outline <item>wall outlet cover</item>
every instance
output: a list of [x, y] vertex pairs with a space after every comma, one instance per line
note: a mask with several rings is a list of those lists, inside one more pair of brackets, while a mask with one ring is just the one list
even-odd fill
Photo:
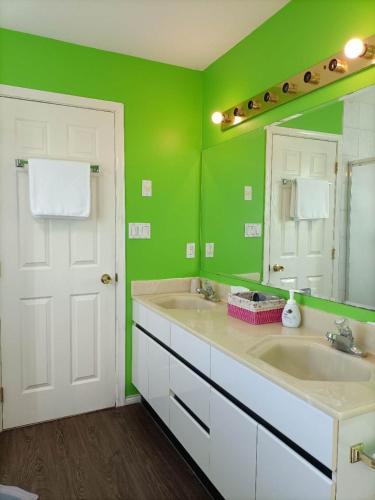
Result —
[[249, 186], [244, 186], [244, 200], [249, 201], [253, 200], [252, 199], [252, 186], [251, 186], [247, 185]]
[[214, 243], [206, 243], [205, 246], [205, 257], [208, 258], [213, 258], [214, 256]]
[[245, 238], [256, 237], [261, 237], [262, 233], [262, 228], [261, 224], [253, 223], [248, 223], [250, 224], [245, 224], [245, 229], [244, 234]]
[[195, 258], [195, 243], [191, 242], [186, 244], [186, 258]]
[[151, 197], [152, 195], [152, 181], [150, 180], [142, 180], [142, 196], [145, 197]]
[[151, 224], [149, 223], [129, 223], [129, 239], [150, 239], [151, 237]]

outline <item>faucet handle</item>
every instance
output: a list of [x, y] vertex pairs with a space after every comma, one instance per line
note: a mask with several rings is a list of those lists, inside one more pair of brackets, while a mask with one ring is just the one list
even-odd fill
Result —
[[345, 318], [339, 318], [337, 319], [336, 319], [334, 323], [335, 323], [335, 325], [339, 328], [345, 328], [343, 327], [347, 326], [347, 319]]
[[345, 318], [340, 318], [336, 320], [335, 319], [335, 324], [339, 331], [340, 335], [342, 335], [348, 337], [352, 337], [352, 331], [348, 323], [348, 320]]

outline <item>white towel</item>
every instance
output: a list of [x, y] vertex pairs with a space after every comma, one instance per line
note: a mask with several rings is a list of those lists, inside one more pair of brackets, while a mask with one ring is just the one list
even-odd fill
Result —
[[90, 180], [90, 164], [86, 162], [43, 159], [28, 159], [29, 173], [29, 184], [30, 206], [32, 215], [36, 217], [47, 218], [87, 218], [90, 214], [91, 197]]
[[329, 218], [329, 188], [330, 184], [328, 181], [308, 178], [296, 178], [292, 185], [290, 209], [290, 216], [296, 220], [304, 220], [325, 219]]

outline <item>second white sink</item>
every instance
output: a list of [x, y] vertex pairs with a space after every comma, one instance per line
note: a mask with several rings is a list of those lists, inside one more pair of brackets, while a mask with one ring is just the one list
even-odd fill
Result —
[[308, 339], [283, 337], [268, 339], [249, 351], [249, 353], [281, 371], [299, 379], [314, 381], [345, 382], [363, 382], [370, 381], [374, 376], [373, 368], [371, 364], [363, 360], [335, 350], [331, 347], [323, 345], [315, 341]]

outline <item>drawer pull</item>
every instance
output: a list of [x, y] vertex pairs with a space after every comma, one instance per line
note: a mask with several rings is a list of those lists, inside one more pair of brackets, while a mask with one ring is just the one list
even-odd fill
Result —
[[180, 407], [184, 409], [197, 424], [204, 430], [206, 434], [210, 435], [210, 430], [208, 426], [185, 404], [178, 396], [171, 391], [170, 397], [175, 400]]
[[364, 445], [363, 443], [359, 443], [350, 447], [350, 463], [356, 463], [361, 461], [369, 467], [373, 469], [375, 469], [375, 458], [364, 451]]

